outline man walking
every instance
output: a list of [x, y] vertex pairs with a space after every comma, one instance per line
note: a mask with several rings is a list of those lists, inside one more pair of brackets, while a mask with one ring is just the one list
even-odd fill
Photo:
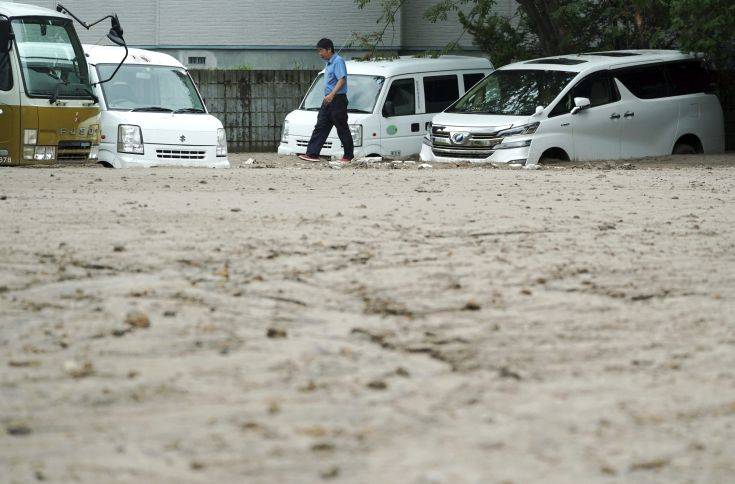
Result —
[[334, 43], [329, 39], [323, 38], [317, 44], [318, 55], [326, 62], [324, 78], [325, 82], [325, 97], [319, 110], [316, 124], [314, 129], [305, 155], [299, 155], [300, 159], [307, 161], [319, 161], [319, 154], [333, 126], [335, 127], [344, 149], [344, 155], [339, 162], [346, 163], [351, 161], [354, 156], [354, 148], [352, 136], [348, 124], [347, 101], [347, 74], [345, 62], [339, 55], [334, 52]]

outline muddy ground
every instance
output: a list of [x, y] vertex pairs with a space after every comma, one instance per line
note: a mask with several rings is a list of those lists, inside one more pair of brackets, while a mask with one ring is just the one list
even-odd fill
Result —
[[733, 482], [735, 461], [735, 155], [552, 166], [533, 171], [474, 166], [418, 168], [418, 163], [357, 164], [338, 170], [259, 154], [233, 156], [233, 170], [186, 169], [114, 170], [95, 167], [3, 168], [0, 174], [0, 468], [3, 482], [244, 482], [447, 483], [605, 482]]

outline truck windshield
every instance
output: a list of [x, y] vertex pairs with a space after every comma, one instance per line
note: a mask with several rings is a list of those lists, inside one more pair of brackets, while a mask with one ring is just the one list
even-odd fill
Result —
[[[380, 76], [358, 75], [349, 75], [348, 80], [348, 112], [372, 113], [376, 102], [386, 78]], [[324, 98], [324, 74], [319, 74], [305, 98], [300, 108], [301, 110], [318, 111]]]
[[446, 112], [521, 116], [528, 116], [533, 114], [538, 106], [548, 106], [576, 76], [577, 72], [536, 70], [496, 70], [473, 88], [453, 106], [449, 108]]
[[60, 18], [22, 17], [11, 21], [27, 95], [32, 97], [89, 98], [91, 90], [88, 67], [77, 35], [70, 20]]
[[[183, 68], [172, 66], [157, 66], [124, 64], [115, 76], [113, 80], [101, 85], [107, 109], [114, 110], [161, 112], [199, 113], [206, 113], [204, 105], [187, 71]], [[108, 78], [114, 71], [117, 66], [113, 64], [97, 65], [98, 76], [102, 79]]]

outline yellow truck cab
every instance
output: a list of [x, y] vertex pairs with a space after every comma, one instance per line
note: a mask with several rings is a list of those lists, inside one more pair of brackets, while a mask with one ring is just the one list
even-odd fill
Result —
[[93, 93], [88, 66], [83, 49], [71, 20], [59, 12], [35, 6], [0, 1], [0, 165], [52, 164], [58, 162], [96, 162], [100, 137], [98, 100]]

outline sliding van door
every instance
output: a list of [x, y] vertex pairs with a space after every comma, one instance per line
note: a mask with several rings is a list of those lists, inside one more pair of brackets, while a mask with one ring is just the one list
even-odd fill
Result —
[[679, 113], [678, 103], [670, 98], [670, 88], [664, 73], [664, 66], [660, 64], [641, 67], [628, 68], [616, 72], [615, 76], [622, 86], [620, 90], [623, 96], [622, 119], [622, 158], [638, 158], [651, 156], [670, 155], [678, 123]]

